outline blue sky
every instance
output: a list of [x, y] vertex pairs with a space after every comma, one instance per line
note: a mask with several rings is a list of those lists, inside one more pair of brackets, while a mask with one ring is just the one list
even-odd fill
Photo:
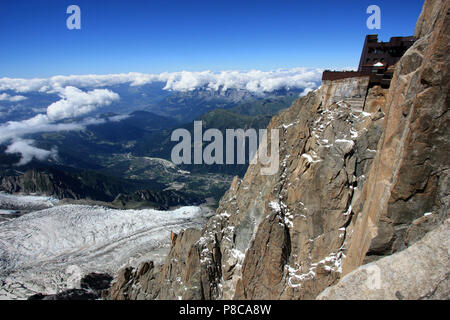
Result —
[[[159, 73], [185, 70], [192, 71], [248, 70], [252, 69], [267, 70], [296, 67], [337, 68], [357, 66], [365, 35], [371, 33], [379, 33], [382, 40], [388, 40], [390, 36], [404, 36], [413, 34], [415, 24], [423, 4], [423, 0], [391, 0], [301, 1], [229, 0], [225, 1], [125, 0], [69, 0], [0, 0], [0, 77], [48, 77], [54, 75], [123, 73], [128, 72]], [[382, 15], [382, 30], [368, 30], [366, 26], [366, 8], [373, 4], [380, 6]], [[81, 30], [67, 30], [66, 25], [66, 7], [75, 3], [81, 7]]]

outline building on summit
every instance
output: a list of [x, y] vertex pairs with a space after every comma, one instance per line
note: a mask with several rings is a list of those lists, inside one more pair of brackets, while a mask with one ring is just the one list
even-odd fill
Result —
[[393, 75], [395, 65], [409, 48], [414, 44], [415, 40], [414, 36], [402, 37], [392, 37], [389, 42], [378, 42], [378, 35], [367, 35], [365, 41], [360, 60], [359, 66], [357, 71], [333, 71], [327, 70], [323, 72], [322, 81], [329, 80], [336, 80], [354, 77], [368, 76], [370, 77], [369, 84], [370, 87], [378, 85], [384, 88], [388, 88]]

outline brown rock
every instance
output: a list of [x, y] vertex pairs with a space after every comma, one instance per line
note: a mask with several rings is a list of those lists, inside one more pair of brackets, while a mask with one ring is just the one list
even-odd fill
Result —
[[174, 245], [178, 236], [176, 233], [172, 232], [171, 233], [171, 244]]
[[[383, 243], [384, 255], [406, 248], [413, 237], [415, 241], [447, 218], [449, 201], [448, 181], [449, 119], [448, 115], [449, 51], [449, 44], [448, 40], [450, 24], [448, 12], [450, 3], [446, 1], [435, 0], [426, 2], [416, 30], [416, 36], [421, 37], [405, 54], [397, 66], [387, 100], [387, 118], [376, 156], [362, 194], [356, 214], [358, 218], [352, 222], [351, 229], [353, 233], [347, 257], [344, 263], [344, 273], [348, 273], [362, 263], [368, 250], [375, 249]], [[414, 221], [428, 212], [433, 212], [436, 217], [432, 225], [420, 232], [418, 227], [408, 232]]]

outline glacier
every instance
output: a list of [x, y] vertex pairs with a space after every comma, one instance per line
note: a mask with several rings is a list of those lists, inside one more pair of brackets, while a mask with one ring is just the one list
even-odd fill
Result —
[[[152, 260], [156, 263], [162, 262], [170, 247], [170, 231], [176, 232], [189, 227], [201, 227], [210, 212], [204, 207], [183, 207], [170, 211], [160, 211], [151, 209], [133, 210], [120, 210], [88, 205], [59, 205], [50, 198], [32, 198], [24, 196], [23, 201], [38, 201], [47, 202], [51, 207], [29, 213], [0, 224], [0, 300], [9, 299], [24, 299], [36, 293], [53, 294], [78, 286], [81, 278], [90, 272], [114, 273], [124, 265], [136, 265], [142, 261]], [[15, 202], [21, 202], [21, 196], [8, 196], [10, 201], [12, 197]]]

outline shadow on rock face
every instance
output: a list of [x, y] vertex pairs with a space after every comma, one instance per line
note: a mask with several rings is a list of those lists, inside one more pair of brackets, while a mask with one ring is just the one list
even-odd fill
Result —
[[51, 295], [47, 295], [39, 293], [32, 296], [28, 297], [28, 300], [93, 300], [101, 298], [102, 291], [108, 289], [110, 285], [113, 278], [109, 274], [99, 273], [92, 273], [87, 275], [80, 280], [80, 289], [71, 289], [55, 294]]

